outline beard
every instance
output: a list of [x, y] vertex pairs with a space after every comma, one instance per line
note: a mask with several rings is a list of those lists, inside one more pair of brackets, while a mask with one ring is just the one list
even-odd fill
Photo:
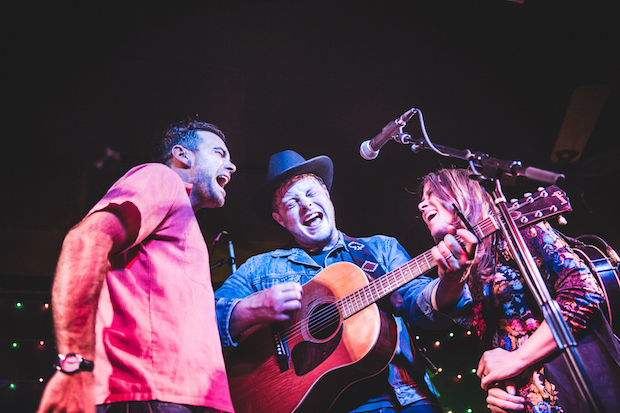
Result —
[[211, 172], [204, 169], [199, 169], [196, 174], [193, 185], [192, 193], [195, 193], [196, 198], [201, 208], [218, 208], [223, 206], [225, 202], [225, 193], [222, 187], [217, 182], [214, 175]]

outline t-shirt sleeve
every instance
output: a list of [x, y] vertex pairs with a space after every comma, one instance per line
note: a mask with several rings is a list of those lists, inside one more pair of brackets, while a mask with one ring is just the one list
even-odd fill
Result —
[[99, 202], [90, 210], [89, 215], [98, 211], [106, 211], [114, 213], [121, 221], [127, 233], [127, 241], [123, 249], [128, 249], [141, 242], [163, 224], [177, 201], [180, 190], [186, 190], [179, 176], [166, 166], [162, 164], [144, 164], [130, 170], [113, 185]]

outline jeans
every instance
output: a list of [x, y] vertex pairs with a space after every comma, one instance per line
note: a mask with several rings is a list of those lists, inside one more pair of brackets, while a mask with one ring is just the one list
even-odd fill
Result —
[[421, 400], [401, 409], [397, 409], [389, 407], [384, 407], [369, 411], [363, 413], [438, 413], [443, 412], [442, 408], [438, 404], [426, 401], [427, 400]]
[[121, 402], [99, 405], [95, 408], [97, 413], [210, 413], [221, 412], [219, 411], [208, 407], [190, 406], [152, 400], [153, 401], [137, 401]]

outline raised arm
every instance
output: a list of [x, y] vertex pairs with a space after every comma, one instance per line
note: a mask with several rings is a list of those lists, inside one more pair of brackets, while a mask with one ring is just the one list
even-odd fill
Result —
[[[453, 226], [449, 226], [449, 233], [431, 251], [434, 259], [437, 263], [440, 280], [434, 293], [432, 303], [434, 308], [439, 311], [451, 311], [459, 300], [467, 279], [467, 271], [470, 261], [467, 255], [472, 256], [477, 244], [477, 240], [476, 236], [467, 230], [463, 229], [456, 230]], [[453, 235], [458, 235], [465, 243], [464, 249]]]

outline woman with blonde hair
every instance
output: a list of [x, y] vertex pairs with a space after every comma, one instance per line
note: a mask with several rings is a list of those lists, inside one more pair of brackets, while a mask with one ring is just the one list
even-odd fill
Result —
[[[495, 213], [487, 193], [477, 180], [471, 179], [472, 172], [465, 169], [442, 169], [424, 176], [421, 186], [422, 197], [418, 207], [436, 245], [431, 249], [442, 281], [448, 281], [453, 287], [453, 292], [459, 288], [468, 289], [472, 300], [465, 316], [464, 326], [476, 331], [485, 351], [476, 370], [483, 389], [488, 390], [487, 403], [492, 412], [522, 411], [531, 412], [584, 412], [588, 410], [559, 351], [551, 330], [531, 294], [501, 234], [497, 232], [475, 245], [475, 237], [460, 218], [455, 206], [472, 226]], [[598, 309], [603, 297], [602, 291], [587, 266], [557, 232], [545, 221], [523, 228], [521, 232], [553, 298], [558, 302], [563, 316], [574, 336], [597, 399], [604, 411], [615, 411], [620, 405], [620, 345]], [[431, 301], [441, 300], [440, 291]]]

